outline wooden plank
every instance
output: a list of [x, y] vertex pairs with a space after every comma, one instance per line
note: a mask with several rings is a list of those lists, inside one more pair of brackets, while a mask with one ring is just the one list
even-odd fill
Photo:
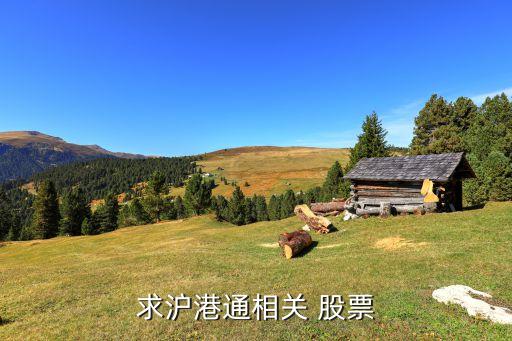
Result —
[[387, 191], [358, 191], [357, 194], [361, 197], [396, 197], [401, 198], [399, 197], [406, 198], [423, 198], [423, 197], [420, 192], [414, 193], [393, 192]]
[[422, 187], [417, 187], [403, 186], [399, 187], [393, 186], [377, 186], [361, 185], [357, 185], [359, 186], [354, 186], [353, 190], [393, 190], [397, 191], [414, 192], [420, 192], [421, 188]]
[[385, 197], [375, 198], [359, 197], [357, 201], [359, 203], [363, 203], [367, 205], [380, 205], [381, 202], [389, 202], [393, 205], [398, 205], [403, 204], [401, 205], [412, 204], [423, 204], [423, 198], [399, 198]]

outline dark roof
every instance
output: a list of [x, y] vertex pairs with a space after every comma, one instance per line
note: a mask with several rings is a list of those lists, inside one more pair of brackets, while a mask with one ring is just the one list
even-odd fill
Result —
[[453, 176], [457, 178], [474, 178], [475, 175], [463, 153], [448, 153], [444, 154], [438, 154], [410, 156], [372, 158], [365, 158], [360, 160], [353, 169], [346, 174], [345, 178], [353, 180], [388, 181], [422, 181], [427, 178], [433, 181], [446, 182]]

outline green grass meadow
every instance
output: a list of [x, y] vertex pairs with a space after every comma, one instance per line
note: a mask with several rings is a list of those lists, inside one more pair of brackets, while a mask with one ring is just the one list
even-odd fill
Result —
[[[512, 339], [512, 328], [469, 317], [461, 307], [442, 305], [430, 297], [433, 289], [452, 284], [463, 284], [489, 293], [512, 306], [512, 203], [490, 203], [484, 209], [445, 214], [399, 216], [386, 219], [373, 218], [342, 222], [340, 217], [333, 220], [338, 231], [325, 235], [313, 235], [316, 245], [307, 253], [290, 261], [282, 257], [280, 249], [273, 246], [279, 233], [300, 228], [303, 224], [295, 217], [276, 222], [263, 222], [241, 227], [215, 221], [211, 215], [181, 221], [126, 228], [98, 236], [60, 237], [52, 240], [5, 243], [0, 248], [0, 339], [80, 339], [272, 339], [293, 340], [312, 339]], [[285, 321], [235, 321], [222, 319], [217, 321], [194, 321], [195, 308], [182, 313], [176, 322], [159, 317], [149, 321], [135, 317], [141, 308], [136, 299], [154, 292], [164, 297], [168, 294], [247, 294], [253, 298], [257, 293], [281, 296], [303, 294], [307, 300], [306, 322], [297, 318]], [[342, 294], [348, 303], [348, 294], [374, 294], [375, 320], [317, 321], [321, 294]], [[163, 303], [161, 312], [167, 314], [167, 306]]]

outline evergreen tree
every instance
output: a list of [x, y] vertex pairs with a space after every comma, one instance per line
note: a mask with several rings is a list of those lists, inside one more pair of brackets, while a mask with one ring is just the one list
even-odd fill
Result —
[[245, 206], [245, 197], [243, 193], [240, 188], [241, 187], [236, 186], [228, 205], [230, 214], [230, 221], [231, 223], [239, 226], [244, 224], [246, 219], [245, 214], [246, 213]]
[[460, 97], [453, 103], [449, 103], [443, 97], [433, 94], [415, 119], [415, 123], [414, 136], [411, 145], [411, 153], [415, 155], [422, 154], [433, 154], [465, 151], [464, 136], [475, 117], [477, 110], [476, 106], [470, 98]]
[[148, 191], [153, 195], [159, 195], [163, 193], [164, 193], [166, 185], [166, 180], [164, 175], [158, 171], [155, 171], [152, 175], [148, 182]]
[[218, 195], [215, 199], [211, 200], [214, 202], [213, 207], [213, 208], [216, 218], [217, 221], [228, 221], [230, 216], [229, 211], [228, 202], [224, 196]]
[[80, 187], [75, 187], [64, 196], [62, 206], [63, 218], [63, 222], [61, 226], [61, 234], [66, 234], [76, 236], [81, 234], [82, 223], [85, 218], [90, 216], [90, 208], [83, 191]]
[[269, 219], [272, 220], [279, 220], [281, 216], [281, 201], [279, 196], [273, 195], [272, 195], [269, 201], [268, 210]]
[[186, 187], [184, 199], [187, 206], [194, 214], [198, 215], [204, 213], [206, 209], [210, 206], [211, 200], [211, 193], [212, 189], [210, 184], [204, 182], [200, 174], [194, 174], [190, 179]]
[[269, 218], [266, 201], [264, 196], [260, 196], [258, 195], [253, 198], [254, 203], [255, 201], [256, 219], [258, 221], [267, 221], [270, 219]]
[[0, 240], [6, 240], [12, 225], [12, 216], [10, 210], [10, 206], [8, 202], [8, 199], [4, 191], [0, 187]]
[[387, 132], [383, 127], [376, 113], [374, 112], [370, 115], [366, 116], [365, 120], [362, 126], [362, 134], [358, 136], [358, 141], [355, 146], [351, 150], [350, 160], [347, 166], [347, 171], [354, 167], [360, 159], [364, 158], [389, 156], [389, 148], [385, 139]]
[[32, 230], [34, 238], [41, 239], [45, 239], [57, 236], [60, 217], [58, 197], [54, 184], [52, 181], [47, 180], [40, 183], [36, 199], [34, 203], [34, 217]]
[[282, 195], [280, 210], [280, 219], [283, 219], [289, 217], [293, 214], [296, 203], [295, 195], [293, 191], [289, 189]]
[[322, 194], [322, 188], [318, 186], [315, 187], [310, 189], [305, 193], [305, 203], [309, 204], [308, 205], [312, 203], [318, 202], [321, 200]]
[[163, 209], [161, 214], [161, 218], [164, 220], [176, 220], [177, 218], [177, 214], [176, 210], [175, 205], [172, 198], [166, 197], [164, 198], [163, 199]]
[[464, 137], [466, 145], [470, 152], [468, 159], [478, 178], [464, 182], [463, 194], [466, 202], [471, 205], [483, 203], [488, 200], [512, 200], [512, 104], [505, 93], [491, 98], [487, 98], [479, 109], [473, 122]]
[[100, 232], [104, 233], [105, 232], [109, 232], [115, 230], [118, 226], [118, 222], [119, 206], [118, 201], [116, 196], [110, 193], [104, 200], [104, 204], [99, 207], [96, 212], [96, 215], [98, 218], [100, 226]]
[[326, 201], [330, 201], [334, 198], [348, 198], [350, 189], [350, 182], [343, 179], [343, 171], [340, 164], [337, 160], [330, 169], [327, 174], [326, 178], [322, 187], [323, 199]]
[[145, 212], [147, 212], [152, 221], [156, 222], [160, 222], [161, 216], [164, 209], [164, 204], [162, 195], [166, 189], [166, 185], [165, 178], [159, 171], [154, 172], [148, 182], [147, 190], [142, 203], [144, 207]]
[[181, 196], [175, 197], [174, 204], [176, 212], [176, 218], [179, 219], [183, 219], [188, 217], [188, 213], [185, 205]]
[[257, 216], [255, 202], [253, 198], [247, 197], [246, 196], [244, 205], [245, 209], [245, 224], [249, 224], [253, 223], [257, 221]]
[[81, 234], [86, 235], [92, 235], [96, 232], [94, 227], [90, 220], [89, 220], [86, 216], [82, 222], [81, 230]]

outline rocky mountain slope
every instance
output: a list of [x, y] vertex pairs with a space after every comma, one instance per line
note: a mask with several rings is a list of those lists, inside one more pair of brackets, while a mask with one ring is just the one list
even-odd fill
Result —
[[82, 161], [105, 157], [136, 158], [146, 158], [143, 155], [111, 152], [96, 145], [80, 145], [69, 143], [60, 138], [48, 135], [35, 131], [13, 131], [9, 132], [0, 132], [0, 182], [10, 180], [27, 178], [36, 173], [49, 168], [53, 166], [70, 163], [76, 161]]

